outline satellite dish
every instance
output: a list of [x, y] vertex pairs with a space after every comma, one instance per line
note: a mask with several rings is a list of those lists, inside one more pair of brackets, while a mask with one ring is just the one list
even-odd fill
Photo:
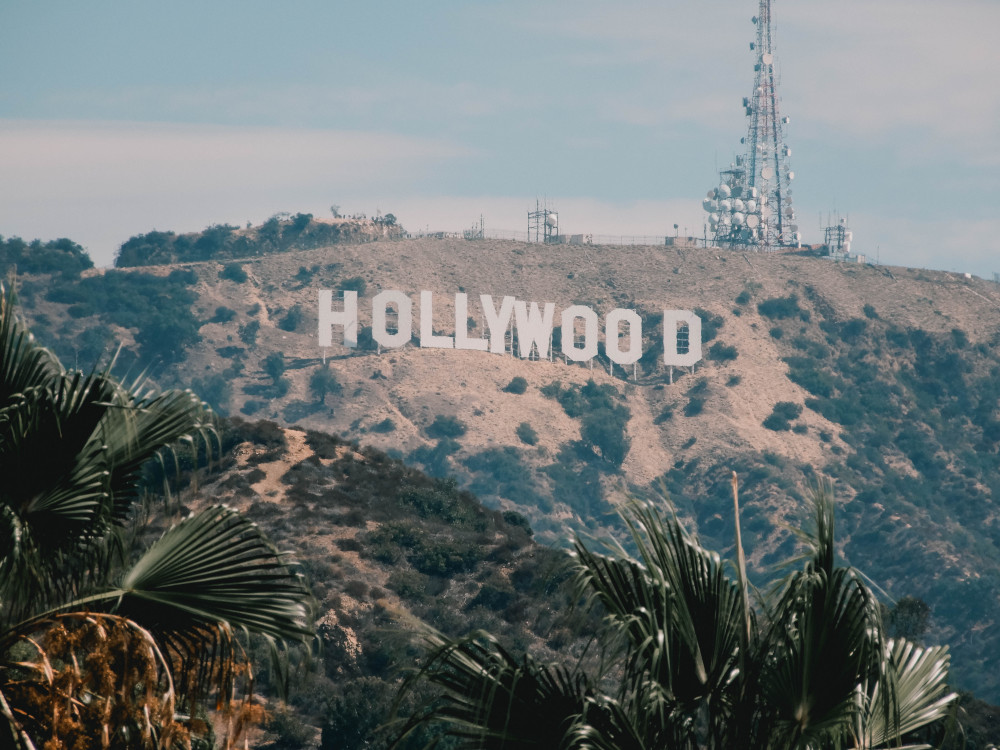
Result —
[[767, 205], [760, 205], [760, 214], [763, 219], [768, 218], [772, 212], [771, 208]]
[[761, 170], [761, 177], [766, 180], [770, 180], [774, 175], [774, 169], [770, 166], [764, 166]]
[[773, 60], [773, 57], [771, 53], [764, 53], [761, 58], [763, 63], [767, 65], [771, 64]]
[[747, 226], [753, 229], [759, 225], [760, 221], [758, 216], [754, 214], [748, 214], [746, 217], [746, 222]]

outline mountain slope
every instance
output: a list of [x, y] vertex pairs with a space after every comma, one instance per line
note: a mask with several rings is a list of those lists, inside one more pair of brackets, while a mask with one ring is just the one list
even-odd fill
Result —
[[[957, 683], [997, 702], [1000, 680], [988, 663], [1000, 646], [1000, 625], [994, 617], [1000, 598], [1000, 356], [1000, 286], [948, 273], [839, 264], [804, 256], [668, 247], [545, 246], [511, 242], [424, 239], [335, 246], [252, 258], [108, 272], [94, 280], [34, 282], [28, 312], [50, 336], [62, 325], [78, 348], [89, 331], [110, 331], [133, 352], [139, 367], [150, 352], [159, 378], [191, 384], [221, 408], [338, 433], [387, 450], [437, 474], [451, 474], [496, 506], [525, 514], [541, 540], [562, 545], [576, 528], [615, 533], [612, 506], [629, 492], [644, 493], [661, 484], [711, 547], [732, 544], [727, 477], [735, 469], [742, 479], [748, 555], [756, 571], [788, 554], [792, 542], [780, 524], [800, 514], [802, 493], [817, 471], [837, 478], [845, 555], [897, 597], [919, 595], [932, 606], [930, 639], [952, 643]], [[690, 372], [640, 364], [636, 377], [600, 358], [593, 367], [480, 352], [420, 348], [415, 342], [395, 350], [319, 348], [316, 329], [317, 291], [357, 289], [362, 327], [371, 325], [371, 297], [385, 289], [400, 290], [414, 299], [414, 331], [419, 331], [419, 291], [434, 291], [435, 332], [454, 332], [454, 293], [468, 293], [474, 336], [485, 331], [478, 294], [555, 304], [557, 312], [575, 303], [591, 306], [602, 316], [615, 307], [638, 310], [646, 322], [665, 309], [697, 309], [705, 324], [705, 359]], [[160, 338], [107, 309], [115, 278], [141, 273], [172, 285], [157, 304], [172, 317], [159, 321]], [[153, 346], [182, 326], [195, 326], [174, 363]], [[659, 331], [650, 325], [643, 348], [654, 360]], [[613, 448], [630, 446], [619, 465]], [[325, 353], [333, 379], [322, 377]], [[81, 303], [78, 285], [90, 284]]]

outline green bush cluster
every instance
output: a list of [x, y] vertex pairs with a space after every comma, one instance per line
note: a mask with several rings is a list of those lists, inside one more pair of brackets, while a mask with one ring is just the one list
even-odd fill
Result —
[[197, 283], [197, 274], [190, 270], [174, 270], [168, 276], [112, 271], [78, 280], [62, 278], [51, 285], [46, 295], [48, 301], [70, 305], [69, 312], [74, 317], [97, 315], [103, 322], [136, 329], [135, 339], [139, 346], [138, 356], [145, 364], [172, 364], [184, 360], [187, 349], [200, 341], [200, 324], [191, 311], [197, 296], [190, 287]]
[[776, 403], [771, 413], [763, 422], [763, 426], [769, 430], [778, 431], [787, 431], [791, 430], [791, 421], [799, 417], [802, 411], [802, 406], [792, 402], [782, 401]]
[[516, 437], [523, 443], [530, 446], [536, 445], [538, 441], [538, 435], [537, 433], [528, 422], [520, 422], [515, 431]]
[[504, 392], [515, 394], [522, 394], [526, 392], [528, 384], [526, 379], [521, 376], [515, 376], [503, 389]]
[[28, 243], [18, 237], [4, 238], [0, 235], [0, 276], [15, 268], [18, 274], [58, 274], [63, 280], [78, 279], [82, 271], [92, 268], [94, 264], [84, 249], [76, 243], [65, 238], [44, 242], [36, 239]]
[[760, 302], [757, 307], [759, 313], [766, 317], [774, 319], [790, 319], [799, 318], [803, 320], [809, 320], [809, 312], [799, 307], [797, 295], [792, 294], [787, 297], [781, 297], [773, 298]]
[[[241, 230], [234, 226], [223, 224], [211, 226], [200, 232], [188, 234], [156, 231], [133, 236], [121, 245], [115, 260], [115, 266], [119, 268], [259, 256], [272, 253], [315, 248], [350, 240], [355, 228], [349, 225], [314, 222], [312, 214], [299, 213], [286, 218], [274, 216], [255, 229]], [[241, 284], [247, 279], [237, 276], [231, 279]], [[226, 268], [236, 265], [228, 264]]]
[[455, 438], [460, 437], [466, 433], [467, 429], [466, 425], [458, 418], [454, 416], [447, 416], [439, 414], [435, 416], [433, 422], [425, 428], [425, 432], [429, 437], [438, 439], [445, 438]]
[[559, 383], [551, 383], [542, 389], [543, 394], [558, 401], [568, 416], [581, 419], [581, 441], [584, 446], [612, 466], [619, 467], [627, 455], [631, 440], [624, 434], [631, 415], [620, 394], [610, 385], [597, 385], [592, 379], [582, 386], [570, 386], [563, 388]]

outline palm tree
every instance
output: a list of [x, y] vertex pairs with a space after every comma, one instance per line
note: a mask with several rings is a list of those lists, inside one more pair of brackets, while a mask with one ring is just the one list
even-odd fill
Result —
[[400, 741], [422, 726], [433, 725], [464, 748], [592, 748], [624, 750], [662, 748], [868, 748], [898, 746], [903, 735], [944, 715], [955, 695], [946, 694], [948, 654], [944, 648], [924, 648], [885, 638], [877, 601], [857, 570], [836, 564], [831, 489], [823, 484], [814, 492], [815, 524], [809, 533], [797, 532], [806, 549], [788, 565], [789, 572], [751, 602], [740, 543], [737, 505], [737, 561], [727, 566], [717, 554], [701, 547], [675, 519], [646, 504], [635, 503], [621, 513], [638, 554], [632, 555], [615, 543], [601, 555], [578, 540], [574, 545], [576, 581], [584, 601], [604, 614], [600, 638], [606, 658], [594, 673], [537, 663], [529, 656], [515, 658], [490, 635], [480, 632], [455, 641], [432, 631], [426, 633], [428, 649], [423, 667], [406, 681], [404, 691], [425, 680], [440, 688], [440, 694], [401, 726]]
[[155, 392], [139, 382], [126, 385], [105, 372], [67, 372], [53, 354], [37, 344], [15, 313], [13, 297], [0, 289], [0, 746], [22, 748], [135, 748], [185, 745], [208, 730], [201, 707], [208, 698], [224, 713], [232, 737], [252, 712], [240, 688], [249, 679], [249, 665], [236, 631], [260, 633], [277, 647], [292, 641], [306, 642], [312, 635], [312, 599], [302, 579], [253, 524], [226, 507], [214, 506], [178, 522], [146, 549], [133, 549], [128, 537], [128, 520], [141, 495], [141, 471], [150, 459], [169, 460], [177, 443], [204, 444], [213, 436], [209, 412], [197, 397], [186, 391]]

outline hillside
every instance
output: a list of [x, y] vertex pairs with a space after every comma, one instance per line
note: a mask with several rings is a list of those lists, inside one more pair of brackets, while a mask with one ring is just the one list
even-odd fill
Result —
[[[284, 428], [267, 421], [249, 423], [236, 419], [220, 425], [223, 454], [201, 475], [196, 489], [180, 491], [177, 499], [192, 509], [221, 501], [256, 522], [281, 549], [294, 549], [319, 604], [319, 647], [314, 664], [298, 664], [285, 711], [270, 703], [271, 717], [253, 739], [257, 747], [311, 746], [320, 728], [320, 748], [385, 748], [387, 737], [375, 730], [387, 720], [403, 673], [413, 665], [418, 654], [417, 619], [457, 638], [481, 627], [495, 633], [513, 650], [528, 650], [546, 660], [578, 660], [594, 623], [571, 614], [566, 555], [534, 543], [526, 520], [517, 513], [489, 511], [449, 480], [435, 480], [377, 451], [318, 432]], [[256, 678], [258, 694], [274, 695], [274, 677], [265, 668]], [[264, 643], [258, 644], [261, 665], [267, 664]], [[419, 736], [404, 747], [420, 747]], [[413, 711], [409, 702], [400, 710]]]
[[[757, 572], [788, 554], [792, 544], [781, 523], [800, 516], [803, 492], [817, 472], [837, 479], [844, 555], [895, 596], [921, 596], [932, 608], [930, 640], [951, 643], [957, 685], [1000, 702], [1000, 679], [989, 663], [1000, 648], [1000, 514], [1000, 355], [1000, 286], [941, 272], [837, 264], [811, 257], [666, 247], [542, 246], [511, 242], [424, 239], [337, 245], [250, 258], [104, 272], [85, 271], [82, 280], [28, 276], [20, 281], [27, 315], [43, 340], [51, 340], [67, 361], [90, 362], [114, 341], [123, 342], [122, 366], [151, 366], [161, 382], [190, 384], [222, 410], [338, 434], [380, 448], [438, 475], [452, 475], [493, 505], [529, 517], [537, 539], [560, 546], [578, 529], [614, 532], [613, 505], [624, 496], [662, 485], [710, 546], [725, 548], [733, 543], [727, 478], [733, 469], [741, 476], [747, 553]], [[435, 333], [454, 332], [454, 293], [468, 292], [475, 336], [484, 330], [478, 294], [555, 304], [557, 312], [573, 304], [590, 305], [602, 316], [614, 308], [635, 309], [649, 322], [665, 309], [697, 309], [703, 320], [706, 358], [690, 372], [655, 366], [657, 329], [650, 325], [636, 377], [600, 359], [590, 366], [469, 351], [419, 348], [415, 343], [379, 353], [365, 334], [375, 293], [398, 289], [418, 302], [420, 290], [434, 291]], [[318, 290], [358, 290], [362, 347], [328, 349], [326, 376], [315, 331]], [[139, 288], [141, 300], [114, 301]]]

